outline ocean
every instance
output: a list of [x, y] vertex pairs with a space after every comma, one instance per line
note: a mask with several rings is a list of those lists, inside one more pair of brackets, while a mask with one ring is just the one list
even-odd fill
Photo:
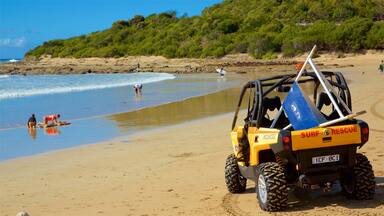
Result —
[[[6, 160], [24, 156], [28, 156], [85, 144], [95, 143], [126, 135], [143, 129], [150, 128], [169, 122], [177, 123], [189, 120], [186, 116], [195, 115], [202, 117], [215, 112], [214, 107], [217, 113], [227, 112], [233, 109], [235, 100], [227, 104], [228, 94], [208, 99], [205, 95], [215, 94], [239, 86], [242, 80], [234, 75], [221, 78], [214, 74], [179, 75], [163, 73], [130, 73], [128, 74], [92, 74], [70, 75], [0, 75], [0, 160]], [[26, 122], [32, 113], [36, 115], [37, 120], [41, 122], [44, 115], [59, 113], [62, 120], [71, 122], [71, 125], [47, 130], [39, 128], [33, 131], [26, 129]], [[143, 84], [143, 93], [141, 97], [135, 95], [133, 87], [137, 82]], [[184, 105], [169, 106], [170, 104], [183, 102]], [[198, 97], [202, 99], [192, 100]]]
[[3, 63], [9, 63], [11, 59], [11, 61], [17, 60], [15, 61], [19, 61], [22, 60], [17, 58], [15, 59], [2, 58], [1, 60], [0, 58], [0, 64]]

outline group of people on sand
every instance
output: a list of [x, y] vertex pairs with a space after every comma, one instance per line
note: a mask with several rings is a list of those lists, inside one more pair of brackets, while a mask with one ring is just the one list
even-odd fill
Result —
[[[58, 119], [60, 118], [60, 114], [50, 114], [52, 115], [47, 115], [43, 117], [43, 124], [45, 125], [52, 124], [56, 125], [59, 123]], [[30, 118], [28, 119], [27, 126], [29, 128], [34, 128], [37, 126], [37, 122], [35, 114], [32, 114]], [[140, 96], [142, 95], [142, 91], [143, 85], [139, 83], [138, 83], [134, 85], [134, 88], [136, 96]]]
[[58, 118], [60, 118], [60, 114], [57, 114], [47, 115], [43, 117], [43, 123], [39, 123], [42, 125], [40, 125], [37, 123], [35, 114], [32, 114], [27, 123], [28, 131], [29, 134], [33, 140], [35, 140], [37, 135], [36, 127], [39, 126], [44, 128], [46, 134], [49, 135], [56, 135], [60, 133], [60, 131], [55, 127], [45, 127], [50, 124], [57, 125], [58, 125], [62, 122], [58, 121]]
[[[43, 117], [43, 125], [46, 125], [51, 124], [56, 125], [61, 122], [58, 121], [59, 117], [60, 119], [60, 114], [50, 114], [52, 115], [47, 115]], [[27, 127], [33, 129], [31, 128], [36, 128], [37, 124], [37, 122], [35, 114], [32, 114], [27, 123]], [[133, 88], [134, 88], [136, 96], [140, 96], [142, 95], [142, 91], [143, 85], [140, 83], [136, 83], [138, 84], [135, 84]]]
[[[43, 117], [43, 123], [44, 125], [53, 124], [58, 124], [59, 121], [57, 120], [60, 118], [60, 114], [50, 114], [52, 115], [47, 115]], [[37, 122], [36, 119], [35, 114], [32, 114], [30, 118], [28, 119], [27, 126], [29, 128], [35, 128], [37, 126]]]

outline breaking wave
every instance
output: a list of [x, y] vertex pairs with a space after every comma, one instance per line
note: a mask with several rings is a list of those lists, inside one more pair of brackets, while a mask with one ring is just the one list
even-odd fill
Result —
[[0, 79], [7, 78], [10, 76], [8, 75], [0, 75]]
[[[137, 83], [141, 83], [143, 84], [157, 82], [176, 78], [174, 75], [165, 73], [133, 73], [131, 74], [97, 74], [75, 75], [46, 75], [24, 76], [11, 76], [10, 79], [0, 79], [0, 100], [21, 97], [25, 97], [39, 95], [55, 94], [64, 93], [85, 91], [110, 88], [120, 87], [133, 85]], [[1, 75], [0, 78], [7, 78], [8, 75]]]

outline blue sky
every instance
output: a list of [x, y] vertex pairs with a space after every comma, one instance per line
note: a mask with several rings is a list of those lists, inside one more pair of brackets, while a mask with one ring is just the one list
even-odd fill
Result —
[[55, 39], [62, 39], [92, 32], [109, 28], [114, 21], [122, 19], [129, 19], [138, 14], [146, 16], [154, 13], [158, 13], [172, 10], [176, 10], [179, 16], [186, 13], [190, 16], [199, 15], [205, 7], [221, 2], [223, 0], [118, 0], [0, 0], [0, 58], [22, 58], [25, 52], [48, 40]]

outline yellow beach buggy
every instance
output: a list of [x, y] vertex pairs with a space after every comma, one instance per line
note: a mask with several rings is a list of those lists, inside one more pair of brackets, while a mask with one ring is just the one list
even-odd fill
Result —
[[[343, 191], [347, 198], [359, 199], [364, 200], [373, 198], [375, 191], [375, 179], [372, 167], [367, 157], [356, 151], [368, 141], [369, 129], [367, 122], [354, 118], [365, 112], [352, 113], [351, 95], [346, 80], [340, 72], [319, 72], [311, 57], [317, 47], [314, 47], [298, 74], [276, 76], [250, 81], [243, 87], [230, 134], [234, 152], [227, 157], [225, 168], [225, 180], [228, 191], [232, 193], [240, 193], [245, 191], [247, 180], [253, 180], [256, 184], [256, 193], [259, 205], [264, 211], [279, 211], [288, 205], [288, 188], [295, 188], [331, 190], [333, 184], [340, 184]], [[247, 106], [244, 122], [238, 126], [237, 119], [244, 102]], [[309, 64], [314, 72], [308, 72], [304, 69]]]

